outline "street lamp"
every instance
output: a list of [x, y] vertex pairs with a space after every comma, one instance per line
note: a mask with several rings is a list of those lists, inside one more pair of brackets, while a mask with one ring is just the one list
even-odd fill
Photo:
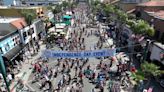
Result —
[[9, 84], [6, 78], [6, 70], [4, 64], [4, 62], [2, 58], [2, 55], [0, 53], [0, 72], [1, 72], [6, 85], [8, 92], [10, 92], [9, 85]]

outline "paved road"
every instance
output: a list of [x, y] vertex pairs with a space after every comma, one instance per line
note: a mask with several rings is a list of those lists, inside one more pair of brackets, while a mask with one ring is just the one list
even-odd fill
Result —
[[[83, 34], [84, 39], [85, 37], [85, 42], [86, 50], [91, 50], [95, 47], [94, 46], [98, 41], [99, 37], [98, 37], [94, 35], [92, 35], [88, 37]], [[39, 82], [33, 83], [30, 82], [33, 80], [33, 76], [35, 75], [31, 74], [28, 80], [29, 80], [28, 83], [31, 89], [35, 90], [37, 92], [42, 92], [39, 88], [41, 84]], [[91, 92], [92, 88], [94, 88], [95, 85], [94, 85], [90, 83], [89, 83], [88, 79], [84, 78], [84, 83], [83, 92]], [[94, 70], [96, 65], [98, 64], [100, 60], [95, 58], [90, 58], [88, 64], [87, 62], [86, 66], [89, 65], [92, 67], [90, 68]], [[62, 75], [58, 75], [60, 76], [57, 76], [57, 78], [54, 78], [52, 82], [54, 88], [57, 88], [57, 84], [60, 79], [61, 79]], [[87, 19], [82, 19], [86, 17], [80, 17], [85, 13], [83, 12], [76, 12], [75, 16], [79, 16], [77, 17], [81, 19], [79, 20], [83, 20], [83, 22], [87, 21]], [[48, 66], [50, 67], [54, 67], [56, 64], [56, 60], [55, 58], [53, 59], [49, 59], [49, 61]], [[88, 31], [86, 32], [91, 32], [91, 29], [93, 33], [98, 29], [96, 28], [86, 28], [88, 29], [84, 29]], [[79, 27], [74, 27], [76, 28], [71, 27], [73, 31], [74, 30], [79, 31]], [[112, 68], [113, 70], [117, 70], [116, 65], [115, 67], [115, 63], [114, 63]], [[59, 48], [55, 46], [53, 49], [54, 50], [59, 50]], [[73, 75], [74, 75], [74, 70], [72, 69], [70, 74]], [[105, 86], [105, 88], [104, 92], [108, 92], [107, 88]], [[80, 27], [84, 25], [80, 24]], [[105, 60], [104, 62], [106, 62]], [[85, 66], [84, 68], [86, 68]]]

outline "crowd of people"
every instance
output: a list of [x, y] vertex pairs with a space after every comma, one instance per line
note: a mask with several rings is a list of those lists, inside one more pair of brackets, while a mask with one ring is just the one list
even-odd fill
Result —
[[[116, 62], [114, 57], [103, 57], [99, 58], [96, 59], [99, 59], [99, 63], [95, 66], [91, 65], [88, 63], [90, 59], [88, 58], [58, 58], [56, 62], [56, 65], [51, 67], [49, 65], [48, 59], [46, 58], [39, 58], [33, 65], [33, 75], [32, 84], [37, 83], [41, 84], [39, 88], [41, 90], [53, 92], [84, 92], [84, 86], [88, 86], [84, 84], [84, 80], [86, 80], [94, 86], [95, 87], [91, 88], [91, 92], [104, 92], [105, 86], [108, 86], [109, 91], [112, 92], [120, 92], [120, 86], [125, 85], [129, 88], [128, 82], [127, 84], [126, 80], [129, 80], [129, 76], [127, 72], [128, 70], [127, 65], [126, 63], [122, 64], [121, 60], [118, 60], [117, 71], [113, 73], [111, 69], [113, 66], [113, 62]], [[79, 25], [74, 25], [74, 27], [70, 33], [70, 38], [66, 39], [62, 38], [58, 46], [61, 50], [68, 51], [72, 51], [91, 50], [95, 50], [102, 49], [106, 39], [105, 38], [104, 36], [100, 36], [102, 35], [99, 29], [89, 29], [81, 25], [83, 24], [80, 24], [85, 22], [80, 22], [83, 20], [77, 19], [76, 18], [75, 23]], [[99, 38], [96, 44], [88, 49], [86, 43], [86, 38], [87, 38], [94, 35]], [[88, 11], [86, 11], [82, 13], [81, 12], [79, 16], [84, 16], [84, 15]], [[104, 62], [104, 60], [108, 60], [108, 62]], [[88, 9], [84, 9], [82, 10], [86, 10]], [[82, 18], [84, 18], [87, 16], [85, 15], [86, 16]]]

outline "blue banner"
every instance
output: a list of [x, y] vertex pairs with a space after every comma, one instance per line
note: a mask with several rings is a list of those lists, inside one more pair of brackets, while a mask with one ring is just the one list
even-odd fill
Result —
[[114, 56], [116, 52], [116, 49], [104, 49], [102, 50], [85, 51], [77, 51], [75, 52], [71, 51], [73, 52], [69, 51], [61, 51], [47, 50], [43, 51], [42, 56], [48, 58], [83, 58], [87, 57], [85, 58], [92, 57], [103, 57], [110, 56]]

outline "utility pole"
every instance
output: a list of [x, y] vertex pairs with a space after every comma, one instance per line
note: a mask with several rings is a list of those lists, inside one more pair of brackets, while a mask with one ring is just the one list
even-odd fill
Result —
[[2, 55], [0, 53], [0, 72], [1, 72], [6, 85], [6, 87], [8, 91], [9, 92], [10, 92], [9, 85], [9, 84], [6, 78], [6, 70], [4, 64], [4, 62], [2, 58]]

